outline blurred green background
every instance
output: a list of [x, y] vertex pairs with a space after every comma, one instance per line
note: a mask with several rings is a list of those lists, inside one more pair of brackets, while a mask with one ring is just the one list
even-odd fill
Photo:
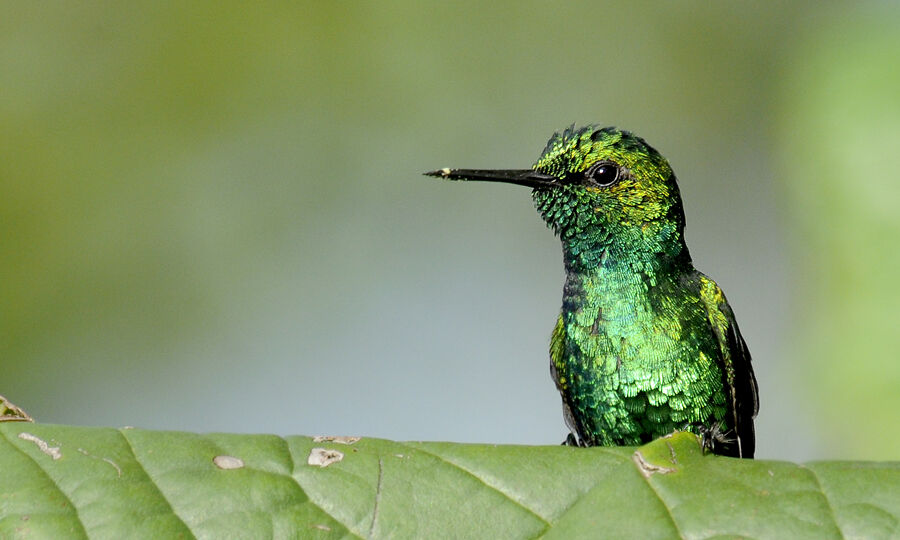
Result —
[[44, 422], [210, 431], [351, 434], [407, 439], [557, 444], [565, 435], [558, 396], [549, 376], [547, 346], [560, 303], [563, 274], [559, 245], [534, 211], [527, 190], [508, 186], [455, 184], [422, 177], [420, 172], [446, 166], [529, 167], [552, 132], [573, 122], [616, 125], [639, 133], [668, 157], [680, 179], [688, 220], [687, 239], [697, 265], [727, 291], [753, 355], [761, 390], [757, 456], [769, 458], [900, 458], [900, 211], [900, 8], [893, 2], [722, 4], [699, 2], [633, 3], [456, 2], [298, 3], [287, 6], [216, 3], [2, 3], [0, 27], [0, 392]]

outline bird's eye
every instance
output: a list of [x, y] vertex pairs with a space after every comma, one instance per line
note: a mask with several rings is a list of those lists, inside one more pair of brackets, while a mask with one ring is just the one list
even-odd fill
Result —
[[591, 182], [601, 187], [607, 187], [616, 183], [619, 178], [620, 169], [615, 163], [609, 162], [600, 162], [593, 165], [585, 171], [585, 178]]

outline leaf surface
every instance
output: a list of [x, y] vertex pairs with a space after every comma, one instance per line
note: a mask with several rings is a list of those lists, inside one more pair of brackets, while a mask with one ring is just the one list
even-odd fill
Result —
[[693, 434], [679, 433], [638, 448], [583, 448], [412, 442], [402, 443], [379, 439], [324, 440], [301, 436], [207, 434], [10, 423], [0, 424], [0, 537], [7, 538], [490, 538], [577, 538], [581, 537], [700, 538], [743, 536], [757, 538], [888, 538], [900, 535], [900, 462], [826, 462], [799, 464], [703, 455]]

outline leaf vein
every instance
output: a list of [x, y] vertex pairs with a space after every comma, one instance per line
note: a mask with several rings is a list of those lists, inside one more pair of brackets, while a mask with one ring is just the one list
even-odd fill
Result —
[[11, 440], [5, 430], [2, 430], [3, 436], [7, 441], [16, 451], [20, 453], [33, 463], [57, 490], [71, 507], [73, 511], [75, 519], [81, 529], [84, 538], [88, 538], [86, 527], [82, 521], [77, 507], [68, 495], [62, 489], [54, 479], [41, 465], [35, 458], [23, 450]]
[[635, 473], [641, 477], [650, 489], [651, 491], [660, 502], [665, 509], [668, 516], [679, 538], [683, 539], [687, 538], [681, 530], [670, 508], [662, 496], [650, 480], [651, 476], [646, 476], [643, 474], [635, 466]]
[[379, 505], [381, 497], [383, 480], [383, 473], [384, 469], [383, 458], [379, 456], [378, 465], [379, 465], [376, 491], [374, 504], [372, 521], [369, 530], [368, 537], [372, 539], [375, 528], [379, 510]]
[[449, 460], [440, 455], [415, 446], [406, 445], [408, 448], [413, 449], [431, 456], [457, 469], [474, 478], [482, 484], [501, 495], [529, 513], [536, 517], [548, 527], [552, 524], [545, 518], [515, 498], [513, 493], [507, 493], [503, 490], [497, 487], [487, 483], [484, 479], [468, 469]]
[[818, 487], [819, 491], [825, 500], [826, 505], [828, 509], [840, 538], [845, 538], [837, 519], [837, 515], [831, 501], [827, 495], [818, 475], [813, 469], [808, 467], [804, 464], [801, 463], [797, 466], [809, 472]]
[[288, 475], [297, 487], [306, 497], [309, 504], [317, 508], [324, 514], [343, 526], [348, 532], [361, 540], [364, 538], [360, 532], [356, 531], [348, 524], [343, 522], [327, 511], [313, 500], [309, 490], [305, 489], [295, 475], [296, 469], [296, 462], [287, 439], [280, 437], [279, 438], [284, 444], [285, 449], [288, 456], [290, 468], [290, 474]]
[[125, 442], [129, 451], [142, 472], [144, 473], [150, 484], [157, 492], [166, 504], [171, 510], [173, 515], [185, 528], [196, 539], [194, 532], [184, 519], [178, 513], [170, 501], [152, 476], [140, 460], [130, 440], [126, 435], [122, 428], [115, 430], [122, 438]]

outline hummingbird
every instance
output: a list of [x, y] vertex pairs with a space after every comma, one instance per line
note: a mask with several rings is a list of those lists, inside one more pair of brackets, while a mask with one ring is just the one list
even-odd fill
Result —
[[698, 434], [705, 449], [721, 455], [752, 459], [755, 447], [754, 419], [758, 411], [758, 390], [749, 352], [729, 304], [717, 283], [694, 268], [684, 237], [685, 217], [675, 175], [666, 159], [640, 137], [621, 129], [592, 125], [579, 128], [573, 126], [554, 134], [530, 170], [439, 169], [424, 174], [452, 180], [500, 182], [531, 188], [534, 205], [546, 223], [561, 240], [565, 273], [561, 310], [550, 340], [550, 372], [562, 399], [563, 416], [570, 432], [564, 444], [579, 446], [609, 446], [640, 445], [679, 429]]

